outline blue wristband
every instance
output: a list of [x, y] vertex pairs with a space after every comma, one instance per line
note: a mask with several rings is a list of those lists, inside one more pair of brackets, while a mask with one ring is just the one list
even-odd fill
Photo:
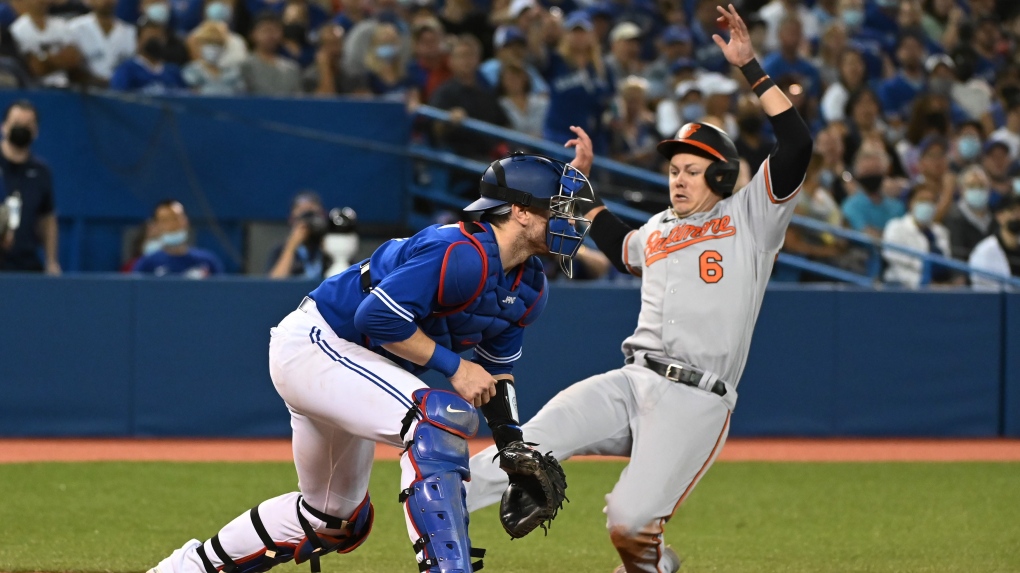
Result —
[[461, 357], [454, 352], [436, 343], [434, 352], [430, 359], [424, 366], [439, 372], [448, 378], [451, 378], [459, 368]]

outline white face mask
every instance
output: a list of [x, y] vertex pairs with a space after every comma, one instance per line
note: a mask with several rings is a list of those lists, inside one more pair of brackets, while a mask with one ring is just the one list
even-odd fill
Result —
[[214, 64], [218, 62], [222, 55], [224, 50], [222, 46], [214, 44], [205, 44], [200, 47], [201, 58], [206, 61]]

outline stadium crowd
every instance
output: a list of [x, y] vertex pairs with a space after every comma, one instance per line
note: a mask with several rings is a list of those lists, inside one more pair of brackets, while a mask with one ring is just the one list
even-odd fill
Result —
[[[0, 3], [0, 86], [64, 88], [79, 85], [126, 92], [328, 97], [370, 97], [405, 102], [411, 110], [424, 103], [451, 111], [451, 121], [426, 128], [425, 137], [460, 154], [484, 160], [506, 153], [507, 145], [461, 127], [463, 118], [474, 118], [560, 143], [572, 138], [569, 126], [583, 126], [592, 137], [598, 154], [652, 170], [663, 168], [654, 146], [689, 121], [706, 121], [729, 133], [745, 161], [742, 177], [749, 178], [768, 154], [774, 140], [748, 85], [725, 61], [711, 34], [725, 35], [716, 22], [718, 0], [8, 0]], [[1020, 2], [1009, 0], [733, 0], [745, 16], [762, 66], [789, 96], [816, 135], [815, 153], [797, 207], [802, 215], [917, 250], [952, 257], [1001, 274], [1020, 275]], [[855, 271], [865, 264], [861, 253], [836, 236], [793, 227], [787, 235], [786, 251]], [[884, 278], [889, 282], [917, 286], [923, 277], [921, 260], [886, 250]], [[17, 148], [9, 115], [4, 121], [4, 163]], [[969, 278], [936, 268], [932, 278], [935, 283], [965, 283]], [[41, 218], [52, 212], [52, 197], [38, 203]]]

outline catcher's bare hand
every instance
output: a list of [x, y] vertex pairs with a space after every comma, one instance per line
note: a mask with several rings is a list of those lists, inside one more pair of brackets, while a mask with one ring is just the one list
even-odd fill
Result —
[[720, 24], [726, 24], [729, 30], [730, 39], [727, 44], [717, 33], [712, 36], [713, 41], [718, 45], [729, 63], [738, 67], [747, 64], [755, 57], [748, 30], [746, 25], [732, 4], [729, 4], [727, 9], [717, 5], [717, 9], [721, 15], [717, 20]]
[[496, 393], [496, 381], [491, 374], [478, 364], [462, 359], [459, 368], [450, 379], [451, 384], [457, 393], [466, 400], [470, 402], [477, 408], [487, 403]]

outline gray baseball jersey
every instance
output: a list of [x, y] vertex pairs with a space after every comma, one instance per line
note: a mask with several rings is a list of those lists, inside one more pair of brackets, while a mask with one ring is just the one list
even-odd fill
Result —
[[641, 228], [630, 233], [623, 244], [623, 259], [632, 272], [642, 276], [642, 303], [636, 331], [623, 342], [623, 351], [628, 358], [639, 352], [676, 359], [717, 375], [732, 387], [736, 386], [744, 369], [755, 323], [776, 256], [783, 243], [785, 232], [794, 212], [796, 193], [780, 201], [772, 194], [767, 159], [746, 187], [720, 202], [711, 210], [678, 219], [671, 209], [655, 215]]

